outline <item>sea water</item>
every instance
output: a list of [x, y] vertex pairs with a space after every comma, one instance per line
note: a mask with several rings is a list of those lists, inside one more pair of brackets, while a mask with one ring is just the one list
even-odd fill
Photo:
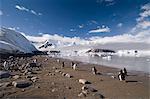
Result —
[[94, 56], [96, 57], [86, 56], [63, 56], [63, 58], [74, 60], [88, 63], [97, 64], [106, 66], [118, 68], [123, 69], [124, 67], [129, 70], [140, 71], [147, 73], [150, 73], [150, 57], [130, 57], [124, 56], [120, 57], [120, 56], [115, 55], [110, 58], [112, 59], [105, 59], [101, 57], [98, 57]]

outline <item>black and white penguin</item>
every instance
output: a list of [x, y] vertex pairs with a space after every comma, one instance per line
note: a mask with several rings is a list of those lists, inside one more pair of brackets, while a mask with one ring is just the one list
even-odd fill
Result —
[[72, 67], [75, 71], [77, 68], [77, 64], [75, 62]]
[[127, 71], [125, 67], [123, 70], [123, 73], [126, 77], [127, 75]]
[[120, 81], [124, 81], [125, 80], [125, 76], [122, 70], [121, 69], [118, 75], [119, 82]]
[[64, 68], [65, 64], [63, 61], [62, 64], [61, 68]]
[[91, 67], [93, 68], [91, 69], [93, 74], [96, 75], [97, 73], [97, 71], [95, 67]]

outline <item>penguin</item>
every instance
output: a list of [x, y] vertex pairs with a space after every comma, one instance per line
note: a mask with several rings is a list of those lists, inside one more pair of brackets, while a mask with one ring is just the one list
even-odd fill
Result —
[[93, 68], [91, 69], [93, 74], [96, 75], [97, 73], [97, 71], [95, 67], [91, 67]]
[[5, 70], [9, 70], [9, 65], [7, 61], [6, 60], [3, 64]]
[[61, 68], [64, 68], [65, 64], [63, 61], [62, 64]]
[[127, 76], [127, 71], [125, 67], [123, 70], [123, 74]]
[[124, 81], [125, 80], [125, 76], [123, 72], [122, 71], [121, 69], [118, 75], [119, 82], [120, 81]]
[[75, 62], [72, 67], [75, 71], [77, 67], [77, 64]]

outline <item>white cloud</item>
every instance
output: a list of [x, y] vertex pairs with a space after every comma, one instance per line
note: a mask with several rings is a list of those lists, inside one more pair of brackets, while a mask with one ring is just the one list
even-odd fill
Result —
[[84, 25], [82, 24], [78, 26], [80, 29], [84, 27]]
[[74, 29], [70, 29], [71, 32], [77, 31]]
[[0, 12], [0, 16], [4, 14], [3, 13], [1, 9]]
[[135, 20], [140, 21], [144, 20], [144, 18], [146, 18], [150, 16], [150, 3], [146, 4], [145, 5], [141, 7], [141, 11], [142, 10], [144, 11], [139, 14], [140, 17]]
[[117, 27], [122, 27], [123, 23], [119, 23], [118, 22]]
[[21, 11], [24, 11], [29, 12], [33, 14], [38, 16], [42, 15], [42, 13], [38, 13], [35, 11], [31, 9], [25, 8], [24, 6], [16, 5], [15, 8]]
[[89, 33], [99, 33], [106, 32], [110, 32], [110, 28], [108, 27], [104, 27], [106, 28], [103, 27], [101, 28], [99, 28], [94, 30], [90, 30]]

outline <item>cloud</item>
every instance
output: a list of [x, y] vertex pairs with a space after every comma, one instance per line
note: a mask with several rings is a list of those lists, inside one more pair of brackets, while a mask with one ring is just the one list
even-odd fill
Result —
[[142, 10], [144, 11], [139, 14], [140, 17], [135, 20], [140, 21], [144, 20], [144, 18], [146, 18], [150, 16], [150, 3], [146, 4], [145, 5], [141, 7], [141, 11]]
[[101, 27], [103, 28], [99, 28], [94, 30], [90, 30], [89, 33], [99, 33], [106, 32], [110, 32], [110, 28], [108, 27]]
[[39, 16], [43, 14], [41, 13], [39, 13], [31, 9], [25, 8], [24, 6], [16, 5], [15, 8], [21, 11], [22, 11], [31, 12], [29, 13]]
[[106, 2], [106, 6], [110, 6], [115, 4], [115, 0], [97, 0], [96, 2], [100, 4], [104, 2], [105, 4]]
[[4, 14], [3, 13], [1, 9], [0, 12], [0, 16]]
[[117, 27], [122, 27], [123, 23], [119, 23], [118, 22]]
[[149, 30], [150, 28], [150, 19], [149, 21], [150, 17], [150, 3], [146, 4], [141, 7], [142, 12], [140, 13], [138, 18], [137, 19], [136, 18], [137, 22], [136, 26], [132, 28], [131, 32], [137, 34], [139, 32], [147, 30], [145, 29]]
[[70, 29], [70, 33], [71, 32], [77, 31], [74, 29]]
[[82, 24], [78, 26], [80, 29], [81, 29], [85, 26]]

